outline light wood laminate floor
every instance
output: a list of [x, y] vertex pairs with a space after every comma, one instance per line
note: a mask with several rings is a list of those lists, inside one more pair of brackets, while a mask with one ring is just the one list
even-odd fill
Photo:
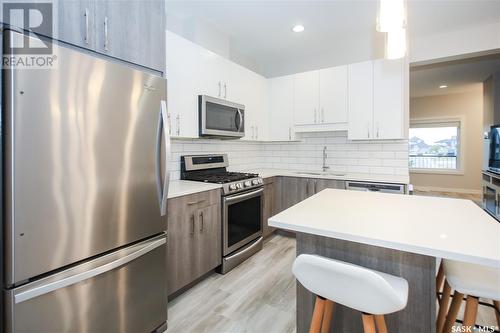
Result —
[[240, 265], [225, 275], [213, 274], [169, 303], [168, 314], [168, 333], [234, 333], [253, 332], [257, 333], [274, 332], [286, 333], [295, 331], [296, 299], [296, 284], [291, 270], [296, 254], [295, 239], [276, 234], [266, 242], [262, 250]]
[[[264, 249], [225, 275], [213, 274], [170, 302], [169, 301], [168, 326], [166, 333], [286, 333], [296, 331], [296, 283], [291, 271], [292, 265], [296, 255], [296, 239], [274, 234], [264, 245]], [[476, 323], [489, 326], [496, 324], [494, 310], [488, 307], [480, 306]], [[462, 319], [463, 305], [458, 318]]]

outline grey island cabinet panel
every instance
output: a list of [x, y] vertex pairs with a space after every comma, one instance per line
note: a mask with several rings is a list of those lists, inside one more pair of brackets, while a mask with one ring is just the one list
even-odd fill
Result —
[[221, 214], [220, 189], [169, 199], [168, 204], [168, 213], [167, 246], [168, 250], [167, 261], [167, 282], [169, 295], [175, 293], [221, 264], [222, 253], [221, 242]]
[[96, 1], [96, 51], [102, 53], [159, 71], [164, 72], [165, 64], [165, 14], [164, 1], [155, 0], [145, 1], [123, 0], [125, 1]]
[[323, 179], [315, 179], [315, 193], [317, 193], [323, 190], [328, 188], [339, 189], [345, 189], [345, 181], [343, 180]]
[[54, 3], [54, 9], [57, 13], [57, 39], [81, 47], [91, 50], [95, 50], [95, 41], [96, 37], [94, 32], [95, 28], [95, 0], [76, 0], [74, 1], [58, 1]]

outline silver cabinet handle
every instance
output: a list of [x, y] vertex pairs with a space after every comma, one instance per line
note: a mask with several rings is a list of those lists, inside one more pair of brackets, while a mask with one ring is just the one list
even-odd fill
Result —
[[108, 51], [109, 40], [108, 39], [108, 18], [109, 17], [105, 16], [104, 21], [104, 50], [107, 51]]
[[224, 83], [224, 99], [228, 98], [227, 97], [227, 85], [228, 84]]
[[369, 127], [370, 127], [368, 123], [367, 128], [367, 137], [370, 138], [370, 131]]
[[86, 8], [84, 13], [85, 21], [85, 33], [84, 40], [85, 44], [89, 45], [89, 12], [88, 8]]
[[376, 128], [377, 126], [376, 133], [376, 137], [379, 138], [379, 123], [377, 122]]
[[314, 183], [314, 193], [317, 193], [317, 181], [315, 178]]
[[200, 230], [198, 231], [202, 232], [204, 227], [204, 216], [203, 212], [204, 211], [200, 212]]
[[255, 126], [256, 133], [255, 138], [256, 139], [258, 139], [258, 126]]
[[255, 137], [255, 131], [254, 126], [251, 126], [252, 134], [251, 138], [254, 139]]
[[317, 123], [317, 111], [315, 107], [314, 112], [314, 123]]
[[222, 91], [222, 85], [220, 80], [218, 83], [218, 89], [219, 87], [218, 93], [218, 97], [221, 97]]
[[170, 136], [172, 133], [172, 127], [171, 118], [171, 114], [169, 111], [167, 114], [168, 124], [169, 129], [168, 127], [168, 130]]
[[289, 139], [291, 142], [291, 127], [289, 127]]
[[67, 287], [110, 271], [126, 264], [148, 253], [166, 243], [165, 237], [153, 240], [145, 244], [139, 244], [135, 247], [135, 251], [124, 256], [83, 272], [74, 274], [61, 279], [43, 284], [37, 284], [29, 289], [19, 293], [14, 296], [14, 302], [17, 304], [62, 288]]
[[178, 136], [180, 136], [180, 117], [179, 113], [176, 117], [176, 127], [177, 125], [176, 134]]
[[[160, 212], [161, 216], [165, 216], [167, 208], [167, 200], [169, 184], [169, 176], [168, 161], [170, 154], [170, 136], [166, 134], [162, 135], [164, 129], [168, 122], [167, 117], [166, 102], [161, 100], [160, 105], [160, 112], [157, 130], [157, 136], [155, 152], [155, 168], [157, 187], [157, 193], [159, 201], [160, 208]], [[163, 135], [165, 150], [164, 172], [163, 179], [161, 173], [161, 141]]]
[[191, 219], [191, 228], [190, 235], [194, 235], [195, 229], [195, 218], [194, 214], [192, 214]]
[[322, 121], [320, 121], [324, 123], [324, 108], [321, 108], [321, 115]]

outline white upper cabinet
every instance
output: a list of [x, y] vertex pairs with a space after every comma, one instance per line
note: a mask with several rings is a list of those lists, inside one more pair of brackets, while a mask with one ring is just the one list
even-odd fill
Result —
[[269, 126], [268, 135], [268, 140], [275, 141], [288, 141], [296, 139], [295, 138], [294, 132], [293, 111], [294, 80], [293, 76], [285, 76], [274, 78], [268, 80], [269, 97], [268, 102], [268, 122]]
[[348, 140], [365, 140], [373, 138], [373, 61], [358, 63], [349, 65], [348, 92], [348, 101], [349, 105], [348, 120]]
[[265, 140], [265, 134], [267, 130], [266, 112], [267, 87], [265, 78], [171, 32], [167, 31], [166, 36], [167, 53], [166, 58], [166, 75], [168, 87], [168, 94], [167, 103], [171, 128], [171, 137], [199, 137], [198, 116], [198, 95], [206, 95], [245, 105], [245, 140]]
[[404, 101], [403, 60], [380, 60], [374, 61], [374, 114], [373, 118], [374, 124], [374, 133], [375, 139], [400, 139], [404, 137]]
[[407, 108], [405, 106], [406, 86], [405, 63], [403, 59], [393, 60], [382, 59], [349, 65], [349, 109], [348, 140], [371, 140], [404, 139], [406, 135]]
[[319, 70], [319, 93], [320, 109], [318, 118], [321, 123], [347, 123], [348, 119], [348, 66], [341, 66]]
[[294, 115], [295, 125], [301, 125], [316, 124], [319, 120], [318, 116], [319, 90], [319, 71], [311, 71], [293, 75], [294, 87]]

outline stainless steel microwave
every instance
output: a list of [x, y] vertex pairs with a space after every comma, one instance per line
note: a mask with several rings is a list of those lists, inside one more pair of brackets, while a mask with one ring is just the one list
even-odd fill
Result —
[[245, 106], [233, 102], [204, 95], [199, 95], [199, 135], [204, 136], [234, 138], [239, 138], [245, 136], [245, 128], [244, 124], [245, 120]]

